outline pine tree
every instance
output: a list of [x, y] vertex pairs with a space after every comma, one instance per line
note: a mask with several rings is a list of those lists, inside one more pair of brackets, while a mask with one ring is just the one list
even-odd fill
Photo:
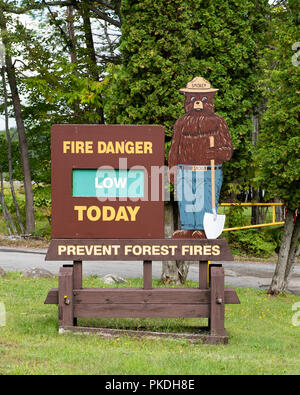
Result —
[[257, 180], [265, 188], [268, 198], [279, 198], [287, 205], [287, 214], [276, 270], [269, 290], [269, 294], [279, 294], [286, 289], [289, 279], [300, 253], [298, 242], [300, 234], [300, 217], [298, 213], [297, 221], [293, 220], [300, 201], [300, 131], [299, 124], [300, 102], [299, 98], [300, 88], [300, 68], [299, 55], [293, 51], [294, 45], [297, 40], [299, 29], [299, 20], [298, 7], [295, 7], [296, 1], [283, 1], [284, 4], [274, 9], [272, 16], [272, 25], [273, 35], [276, 39], [267, 55], [266, 60], [268, 60], [264, 83], [267, 100], [267, 108], [264, 114], [261, 131], [258, 144], [257, 165], [259, 169]]

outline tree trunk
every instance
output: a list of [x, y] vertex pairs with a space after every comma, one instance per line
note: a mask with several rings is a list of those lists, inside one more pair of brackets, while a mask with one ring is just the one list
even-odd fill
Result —
[[68, 30], [68, 34], [70, 41], [70, 53], [71, 63], [75, 64], [77, 63], [77, 59], [75, 45], [75, 40], [74, 21], [73, 8], [72, 6], [68, 6], [67, 9], [67, 20]]
[[[91, 69], [91, 78], [95, 81], [99, 81], [100, 79], [98, 70], [97, 59], [94, 42], [92, 28], [90, 18], [90, 13], [89, 9], [84, 6], [81, 10], [81, 16], [82, 14], [86, 46], [89, 52], [89, 56]], [[104, 112], [103, 107], [104, 106], [96, 108], [96, 111], [99, 116], [99, 123], [104, 125]]]
[[[284, 213], [283, 215], [284, 207], [282, 206], [275, 206], [275, 212], [276, 218], [276, 222], [280, 222], [284, 221]], [[280, 199], [274, 199], [274, 202], [277, 203], [281, 203]]]
[[[252, 211], [251, 220], [251, 225], [255, 225], [259, 224], [259, 207], [257, 206], [252, 206], [251, 211]], [[259, 190], [253, 190], [253, 198], [258, 204], [259, 200]]]
[[[70, 42], [69, 48], [70, 58], [72, 64], [76, 65], [74, 72], [75, 77], [78, 77], [77, 62], [76, 45], [75, 34], [74, 21], [74, 17], [73, 6], [68, 6], [67, 9], [67, 17], [68, 35]], [[75, 99], [74, 104], [74, 117], [77, 118], [80, 116], [80, 108], [79, 101]]]
[[23, 223], [21, 217], [19, 205], [17, 201], [14, 186], [13, 178], [12, 155], [12, 145], [10, 133], [9, 128], [8, 112], [7, 99], [6, 78], [5, 77], [5, 68], [3, 65], [2, 70], [2, 76], [4, 96], [4, 100], [5, 122], [5, 127], [6, 135], [8, 143], [8, 158], [9, 176], [10, 186], [12, 197], [15, 207], [17, 219], [19, 225], [21, 230], [21, 233], [24, 233], [24, 228]]
[[291, 241], [290, 250], [288, 258], [287, 266], [286, 268], [284, 281], [285, 285], [285, 288], [287, 288], [289, 280], [292, 274], [294, 268], [297, 263], [300, 253], [300, 244], [298, 247], [298, 243], [300, 235], [300, 215], [297, 215], [297, 217]]
[[[161, 279], [164, 284], [171, 284], [178, 285], [183, 284], [186, 280], [188, 274], [189, 266], [189, 262], [185, 261], [163, 261], [162, 268], [162, 272]], [[175, 227], [177, 230], [178, 214], [177, 202], [170, 202], [172, 203], [165, 206], [165, 237], [170, 238], [173, 234]]]
[[292, 238], [295, 226], [294, 221], [294, 211], [289, 209], [287, 211], [287, 215], [282, 238], [280, 250], [276, 267], [268, 293], [272, 295], [277, 295], [284, 292], [286, 286], [285, 279], [285, 275], [287, 268], [288, 262], [291, 246]]
[[0, 201], [2, 208], [5, 221], [8, 231], [9, 235], [13, 234], [17, 234], [17, 230], [12, 217], [5, 203], [4, 194], [4, 189], [3, 174], [1, 170], [0, 175], [0, 183], [1, 187], [0, 192]]
[[[180, 284], [177, 267], [176, 265], [176, 261], [163, 261], [162, 266], [162, 272], [161, 279], [164, 284], [172, 283], [179, 284]], [[172, 235], [174, 231], [174, 219], [173, 206], [171, 201], [171, 204], [169, 204], [165, 205], [165, 237], [169, 239]]]
[[[7, 67], [7, 72], [12, 98], [17, 128], [18, 132], [23, 174], [24, 180], [24, 185], [26, 204], [26, 232], [30, 233], [34, 232], [35, 228], [34, 208], [34, 204], [32, 184], [27, 141], [25, 131], [21, 108], [21, 103], [17, 86], [15, 70], [11, 57], [7, 50], [6, 52], [5, 59]], [[0, 26], [2, 35], [2, 39], [5, 49], [10, 48], [10, 44], [7, 35], [7, 30], [5, 18], [3, 12], [0, 12]]]
[[[3, 217], [8, 231], [8, 234], [11, 235], [12, 233], [9, 223], [7, 215], [7, 212], [5, 203], [4, 198], [4, 194], [3, 183], [0, 183], [0, 204], [2, 208]], [[2, 174], [2, 172], [0, 172], [0, 177], [1, 181], [3, 179]]]

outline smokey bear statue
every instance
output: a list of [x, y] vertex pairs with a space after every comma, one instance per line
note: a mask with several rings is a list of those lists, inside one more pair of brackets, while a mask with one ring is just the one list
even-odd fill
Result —
[[[223, 177], [222, 163], [231, 159], [233, 148], [227, 124], [222, 117], [214, 113], [214, 97], [218, 89], [213, 89], [208, 81], [201, 77], [196, 77], [184, 88], [179, 90], [185, 95], [185, 114], [177, 120], [174, 126], [174, 132], [169, 155], [169, 171], [171, 183], [176, 185], [176, 191], [179, 208], [181, 229], [174, 232], [172, 238], [206, 238], [203, 222], [205, 213], [217, 213], [212, 204], [212, 199], [217, 210]], [[214, 176], [212, 181], [212, 164], [214, 164]]]

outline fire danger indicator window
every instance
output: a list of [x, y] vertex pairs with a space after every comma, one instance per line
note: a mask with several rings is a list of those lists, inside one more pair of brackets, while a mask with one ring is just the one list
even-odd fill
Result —
[[75, 169], [73, 172], [73, 197], [122, 197], [135, 198], [144, 197], [145, 183], [145, 179], [144, 170], [117, 170], [111, 169], [107, 170], [103, 169]]

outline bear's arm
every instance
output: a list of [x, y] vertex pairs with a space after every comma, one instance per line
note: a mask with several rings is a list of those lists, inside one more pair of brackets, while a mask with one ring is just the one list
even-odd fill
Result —
[[219, 120], [218, 131], [216, 141], [215, 140], [216, 159], [222, 161], [227, 161], [231, 159], [233, 151], [233, 147], [230, 136], [228, 126], [226, 122], [223, 118], [220, 117]]

